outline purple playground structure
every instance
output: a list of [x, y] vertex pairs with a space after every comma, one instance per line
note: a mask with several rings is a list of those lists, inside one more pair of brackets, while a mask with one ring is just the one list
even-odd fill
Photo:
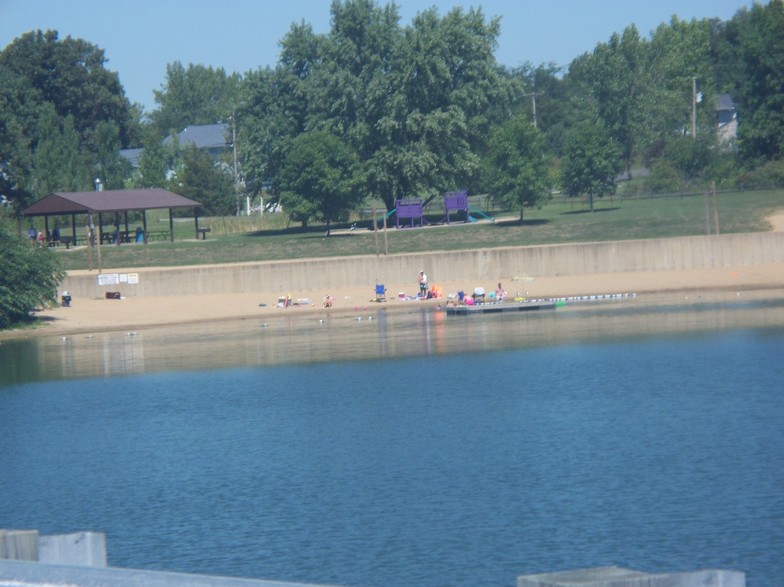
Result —
[[[437, 196], [432, 196], [428, 200], [416, 199], [396, 199], [396, 207], [387, 216], [395, 215], [397, 228], [425, 227], [424, 210]], [[468, 190], [445, 192], [443, 196], [443, 203], [446, 216], [443, 221], [428, 224], [449, 224], [454, 219], [449, 215], [458, 212], [464, 215], [461, 221], [465, 223], [476, 222], [469, 211]], [[472, 210], [486, 219], [494, 222], [493, 218], [479, 210]]]
[[470, 218], [468, 208], [468, 191], [456, 191], [454, 192], [446, 192], [444, 195], [444, 205], [446, 216], [446, 223], [450, 224], [450, 212], [462, 212], [465, 214], [465, 218], [464, 222], [470, 222]]
[[415, 221], [418, 221], [420, 227], [424, 226], [422, 199], [401, 199], [396, 201], [396, 224], [397, 228], [406, 228], [406, 226], [401, 226], [400, 220], [410, 220], [410, 227], [415, 227]]

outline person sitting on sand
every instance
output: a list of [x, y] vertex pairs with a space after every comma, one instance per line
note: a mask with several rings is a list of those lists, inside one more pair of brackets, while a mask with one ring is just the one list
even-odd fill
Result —
[[495, 293], [495, 297], [497, 301], [502, 302], [506, 298], [507, 294], [505, 290], [503, 288], [501, 283], [499, 282]]
[[324, 306], [324, 308], [331, 308], [333, 304], [334, 298], [329, 294], [327, 294], [324, 298], [323, 302]]

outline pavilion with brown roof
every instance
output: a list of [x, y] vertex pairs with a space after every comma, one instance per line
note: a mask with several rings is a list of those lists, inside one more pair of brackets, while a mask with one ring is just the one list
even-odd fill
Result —
[[[196, 238], [203, 229], [199, 229], [197, 209], [202, 205], [198, 202], [160, 188], [116, 190], [107, 190], [83, 192], [53, 192], [21, 211], [25, 217], [44, 216], [46, 232], [49, 236], [49, 216], [71, 215], [72, 238], [63, 237], [64, 242], [77, 244], [80, 240], [87, 241], [87, 235], [81, 239], [77, 238], [76, 215], [89, 215], [87, 225], [97, 227], [97, 237], [99, 243], [144, 242], [153, 239], [160, 239], [174, 241], [173, 218], [172, 210], [176, 208], [193, 208]], [[169, 209], [169, 220], [168, 231], [148, 231], [146, 210]], [[135, 236], [131, 234], [128, 224], [128, 212], [142, 212], [142, 227], [137, 228]], [[112, 231], [104, 234], [103, 227], [104, 214], [113, 214]], [[122, 213], [123, 219], [124, 231], [120, 230], [120, 217]], [[97, 215], [97, 226], [93, 222], [93, 215]]]

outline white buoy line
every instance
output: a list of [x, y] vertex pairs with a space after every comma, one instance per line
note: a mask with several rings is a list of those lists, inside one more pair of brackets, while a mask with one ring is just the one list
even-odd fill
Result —
[[551, 298], [554, 301], [576, 302], [591, 301], [613, 300], [626, 299], [631, 299], [636, 297], [636, 293], [631, 292], [629, 293], [599, 294], [590, 295], [574, 296]]

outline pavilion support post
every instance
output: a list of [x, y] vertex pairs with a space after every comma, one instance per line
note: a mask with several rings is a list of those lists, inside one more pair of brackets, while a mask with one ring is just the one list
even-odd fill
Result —
[[174, 242], [173, 213], [173, 209], [169, 207], [169, 224], [170, 238], [170, 242]]
[[194, 208], [194, 213], [195, 233], [195, 237], [198, 241], [199, 235], [199, 227], [198, 212], [198, 208]]
[[50, 235], [49, 224], [48, 220], [49, 216], [45, 215], [44, 217], [45, 221], [45, 237], [47, 244], [51, 236]]
[[130, 236], [128, 220], [128, 213], [127, 209], [124, 213], [124, 227], [127, 241], [130, 242]]
[[98, 270], [98, 274], [102, 273], [102, 263], [101, 246], [103, 238], [102, 229], [102, 216], [99, 212], [98, 217], [98, 231], [97, 248]]
[[72, 212], [71, 216], [72, 232], [73, 243], [75, 247], [77, 244], [77, 239], [76, 218], [76, 214]]
[[142, 210], [143, 232], [143, 241], [145, 245], [148, 244], [148, 231], [146, 214], [146, 210]]

